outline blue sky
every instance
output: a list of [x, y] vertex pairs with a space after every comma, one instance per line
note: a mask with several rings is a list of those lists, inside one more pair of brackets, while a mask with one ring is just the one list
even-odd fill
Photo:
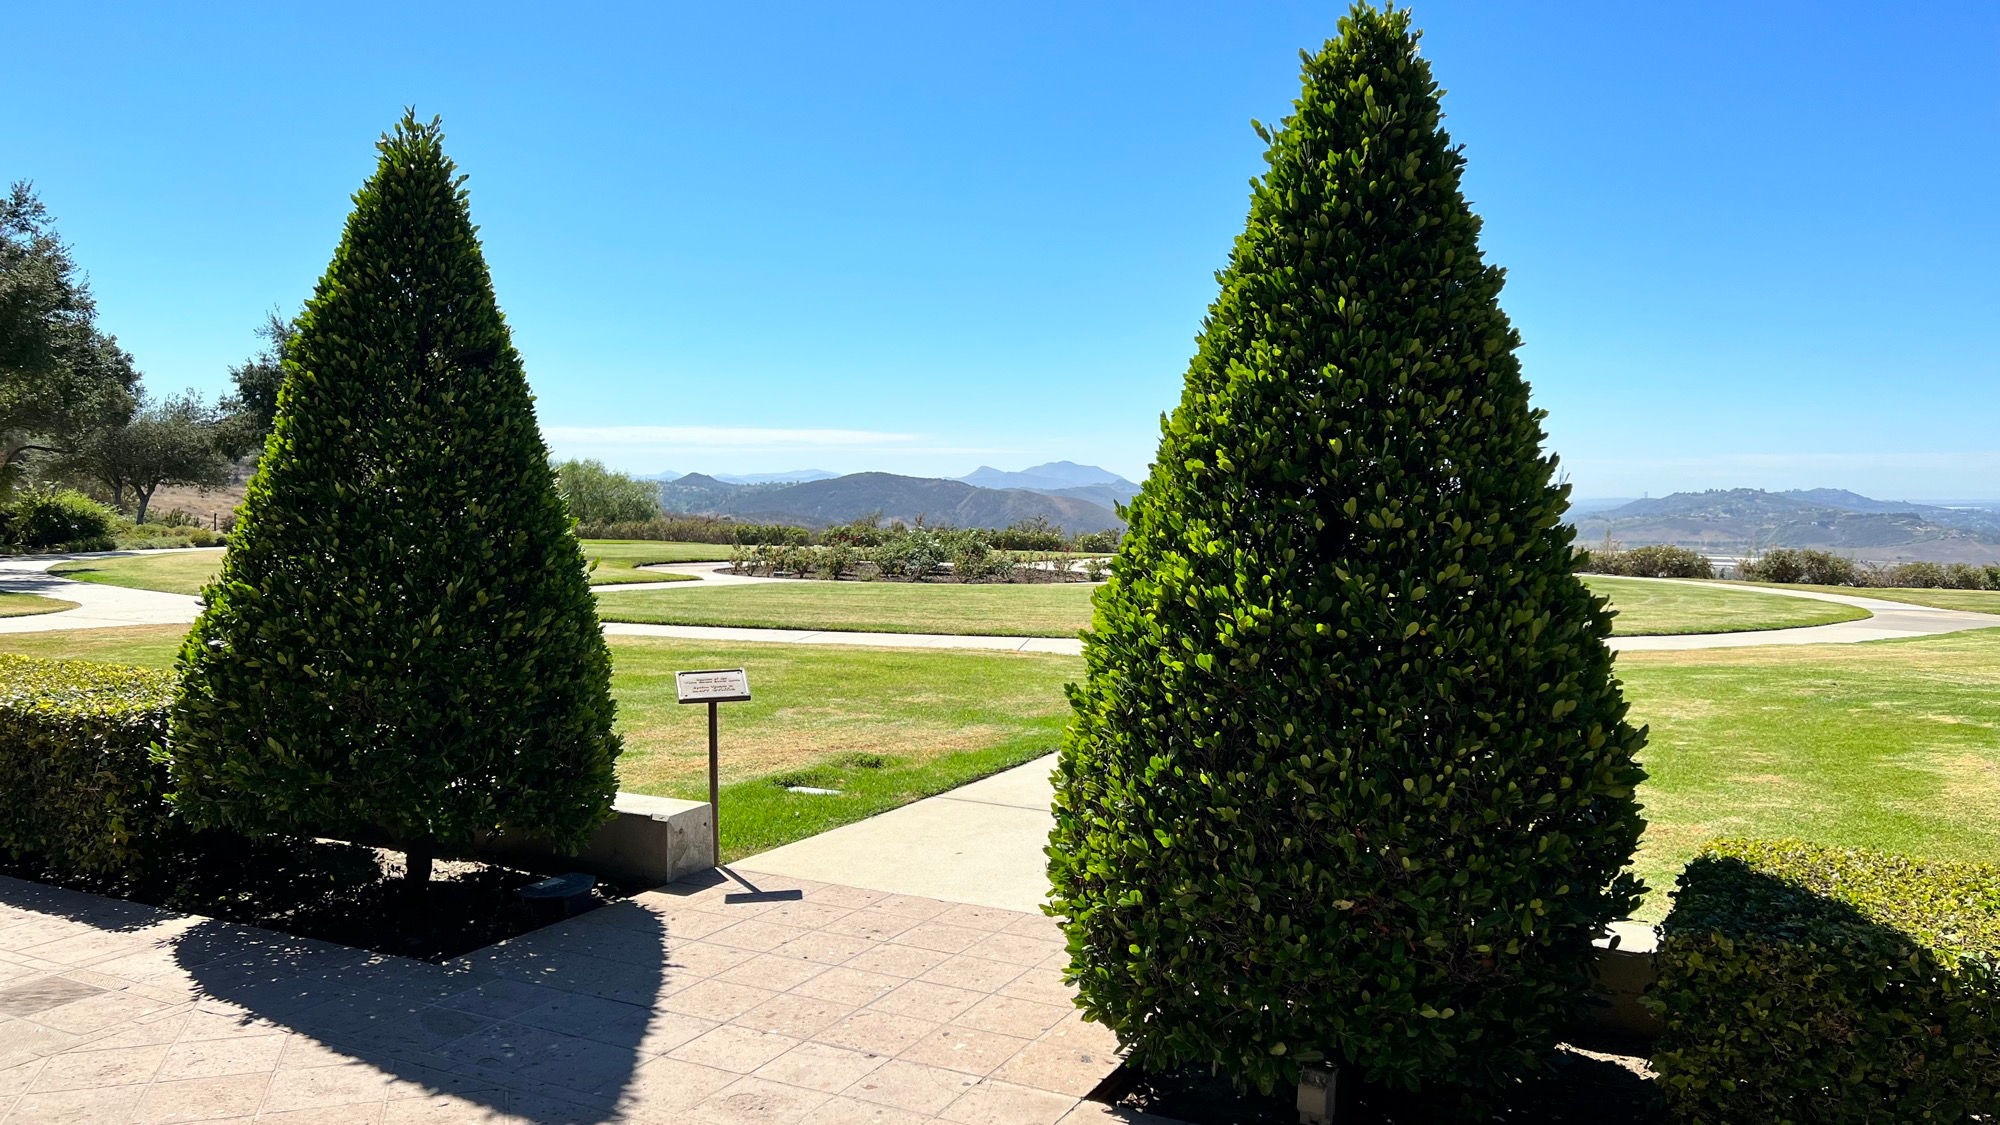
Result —
[[[221, 391], [266, 308], [295, 309], [328, 261], [353, 191], [373, 167], [372, 141], [408, 104], [443, 117], [553, 449], [637, 471], [886, 470], [939, 476], [1065, 458], [1143, 473], [1262, 162], [1249, 119], [1278, 120], [1297, 91], [1296, 52], [1334, 33], [1337, 4], [512, 5], [172, 6], [40, 5], [11, 14], [0, 176], [33, 179], [93, 279], [104, 326], [135, 354], [152, 388]], [[1859, 4], [1506, 5], [1438, 0], [1416, 6], [1491, 259], [1510, 270], [1504, 302], [1528, 342], [1522, 357], [1579, 497], [1710, 487], [1847, 487], [1888, 497], [2000, 497], [2000, 208], [2000, 5], [1969, 1], [1902, 10]]]

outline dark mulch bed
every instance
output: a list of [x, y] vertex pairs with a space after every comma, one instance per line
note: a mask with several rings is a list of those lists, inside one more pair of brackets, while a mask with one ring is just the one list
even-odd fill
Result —
[[251, 840], [219, 834], [201, 836], [140, 872], [93, 878], [59, 877], [33, 858], [10, 862], [0, 854], [0, 874], [389, 954], [438, 962], [548, 925], [642, 889], [599, 883], [587, 900], [569, 906], [524, 900], [515, 892], [554, 873], [470, 861], [438, 860], [430, 883], [417, 891], [404, 885], [401, 853], [329, 840]]
[[[1620, 1052], [1643, 1050], [1634, 1043], [1603, 1042], [1596, 1051], [1566, 1044], [1559, 1048], [1546, 1075], [1523, 1081], [1487, 1104], [1469, 1108], [1454, 1099], [1423, 1099], [1399, 1092], [1357, 1087], [1352, 1105], [1337, 1119], [1340, 1125], [1474, 1125], [1481, 1122], [1551, 1125], [1655, 1125], [1666, 1120], [1644, 1057]], [[1267, 1096], [1237, 1091], [1226, 1076], [1188, 1070], [1150, 1073], [1120, 1069], [1092, 1095], [1093, 1099], [1195, 1125], [1296, 1125], [1299, 1119], [1294, 1090], [1287, 1088]]]

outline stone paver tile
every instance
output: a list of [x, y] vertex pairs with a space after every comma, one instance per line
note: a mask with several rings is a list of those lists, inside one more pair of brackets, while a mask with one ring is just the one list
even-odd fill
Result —
[[1027, 936], [1002, 932], [989, 935], [976, 943], [966, 951], [973, 955], [1020, 965], [1026, 967], [1041, 964], [1054, 954], [1066, 954], [1064, 947], [1058, 942]]
[[842, 1095], [830, 1099], [815, 1110], [813, 1116], [814, 1125], [933, 1125], [938, 1119], [933, 1116]]
[[919, 976], [919, 980], [931, 983], [942, 984], [988, 994], [999, 991], [1026, 971], [1022, 966], [961, 954], [952, 956]]
[[[36, 1059], [0, 1069], [0, 1099], [12, 1098], [28, 1090], [34, 1079], [45, 1064], [44, 1059]], [[4, 1114], [0, 1114], [0, 1119], [4, 1119]]]
[[867, 1005], [904, 983], [904, 978], [842, 966], [825, 970], [791, 989], [792, 993], [817, 997], [859, 1007]]
[[1076, 1010], [1070, 1006], [1061, 1006], [1003, 996], [989, 996], [956, 1018], [955, 1022], [960, 1025], [1022, 1038], [1033, 1039], [1052, 1029]]
[[769, 990], [713, 980], [705, 980], [673, 993], [659, 1004], [667, 1010], [717, 1022], [725, 1022], [778, 995]]
[[250, 1073], [268, 1074], [275, 1070], [288, 1042], [288, 1036], [273, 1035], [201, 1041], [173, 1046], [168, 1050], [157, 1074], [159, 1080], [207, 1078]]
[[877, 948], [878, 943], [870, 939], [827, 932], [814, 932], [782, 944], [771, 951], [774, 955], [797, 958], [829, 966], [840, 964], [859, 954]]
[[818, 1042], [806, 1042], [795, 1047], [756, 1070], [754, 1076], [829, 1094], [838, 1093], [888, 1061], [885, 1056], [840, 1048]]
[[388, 1075], [362, 1062], [298, 1070], [280, 1070], [270, 1077], [262, 1110], [267, 1113], [298, 1109], [315, 1109], [353, 1104], [380, 1105], [385, 1101], [392, 1080]]
[[922, 919], [873, 907], [854, 911], [823, 927], [824, 931], [863, 938], [878, 942], [887, 941], [921, 923]]
[[760, 1125], [808, 1120], [815, 1109], [829, 1099], [828, 1095], [754, 1077], [743, 1077], [694, 1107], [690, 1113], [692, 1119], [722, 1125]]
[[654, 1013], [644, 1035], [637, 1044], [637, 1053], [649, 1057], [664, 1054], [722, 1025], [717, 1022], [673, 1012], [661, 1010]]
[[80, 1041], [82, 1037], [22, 1020], [0, 1017], [0, 1066], [8, 1066], [63, 1049]]
[[1030, 1044], [1032, 1040], [956, 1025], [946, 1025], [935, 1030], [903, 1051], [899, 1057], [907, 1060], [983, 1076], [989, 1074]]
[[1058, 1125], [1187, 1125], [1181, 1121], [1143, 1112], [1129, 1107], [1117, 1106], [1091, 1100], [1079, 1100], [1071, 1111], [1059, 1120]]
[[958, 1125], [1054, 1125], [1074, 1107], [1078, 1099], [1069, 1095], [988, 1080], [977, 1084], [944, 1110], [940, 1116]]
[[153, 948], [154, 942], [128, 934], [89, 931], [34, 946], [24, 951], [35, 957], [69, 966], [80, 967]]
[[872, 1003], [871, 1008], [936, 1023], [953, 1020], [983, 998], [985, 994], [961, 988], [913, 979], [904, 983]]
[[813, 1038], [817, 1041], [854, 1050], [889, 1055], [898, 1054], [924, 1037], [940, 1025], [934, 1023], [881, 1011], [865, 1009], [853, 1014], [816, 1034]]
[[809, 930], [818, 930], [852, 913], [852, 908], [839, 907], [810, 900], [799, 900], [779, 903], [758, 917], [761, 922], [789, 925]]
[[260, 1125], [373, 1125], [380, 1121], [384, 1105], [378, 1101], [337, 1106], [328, 1106], [260, 1113], [254, 1120]]
[[620, 1111], [642, 1119], [688, 1120], [685, 1111], [740, 1078], [740, 1074], [669, 1057], [648, 1060], [635, 1071], [625, 1089], [618, 1105]]
[[370, 995], [333, 1001], [306, 1010], [290, 1021], [303, 1033], [332, 1046], [353, 1045], [368, 1051], [432, 1051], [491, 1024], [489, 1017], [415, 1001], [396, 1001]]
[[738, 923], [742, 917], [685, 907], [675, 907], [660, 912], [656, 916], [668, 942], [699, 940], [719, 930]]
[[508, 979], [492, 979], [437, 1001], [440, 1005], [495, 1019], [507, 1019], [529, 1010], [540, 1007], [559, 997], [572, 994], [534, 984]]
[[846, 962], [844, 966], [870, 972], [908, 978], [918, 977], [948, 958], [951, 953], [895, 944], [884, 944], [859, 954]]
[[935, 921], [926, 921], [898, 935], [894, 942], [899, 945], [941, 951], [948, 954], [961, 953], [991, 936], [985, 931], [950, 925]]
[[44, 976], [33, 979], [19, 980], [0, 987], [0, 1017], [29, 1017], [82, 999], [99, 995], [103, 989], [59, 976]]
[[123, 1121], [129, 1116], [144, 1091], [144, 1086], [129, 1085], [22, 1094], [7, 1119], [9, 1125], [93, 1125], [97, 1123]]
[[956, 904], [937, 916], [935, 920], [939, 923], [997, 933], [1024, 916], [1020, 912], [969, 904]]
[[848, 1097], [891, 1106], [908, 1111], [934, 1116], [958, 1099], [977, 1081], [975, 1077], [958, 1072], [894, 1058], [857, 1081], [842, 1093]]
[[667, 1057], [740, 1074], [749, 1074], [797, 1046], [801, 1041], [794, 1037], [732, 1025], [724, 1025], [691, 1040], [667, 1052]]
[[[497, 1125], [512, 1125], [521, 1119], [501, 1107], [508, 1104], [508, 1099], [503, 1095], [490, 1099], [452, 1094], [431, 1094], [405, 1098], [393, 1099], [383, 1106], [378, 1120], [384, 1125], [463, 1125], [467, 1123], [493, 1123]], [[568, 1120], [583, 1120], [582, 1114]]]
[[855, 1010], [853, 1005], [797, 994], [781, 994], [735, 1017], [732, 1023], [757, 1030], [801, 1038], [809, 1037], [839, 1021]]
[[1030, 968], [997, 990], [1000, 995], [1074, 1008], [1075, 990], [1064, 981], [1061, 970], [1044, 968]]
[[669, 978], [709, 978], [749, 961], [757, 956], [758, 952], [697, 941], [680, 941], [669, 946], [665, 962], [665, 972]]
[[1052, 917], [1041, 915], [1016, 914], [1013, 920], [1005, 928], [1004, 932], [1046, 940], [1062, 944], [1065, 940], [1060, 921]]
[[828, 970], [828, 966], [797, 958], [768, 954], [756, 954], [749, 959], [717, 974], [714, 979], [782, 992], [795, 988]]
[[652, 1014], [651, 1008], [583, 994], [556, 993], [549, 1003], [514, 1014], [514, 1022], [566, 1035], [579, 1036], [613, 1044], [635, 1045], [644, 1035]]
[[131, 1125], [164, 1125], [175, 1122], [196, 1122], [248, 1117], [259, 1109], [270, 1081], [269, 1074], [246, 1074], [194, 1078], [157, 1082], [146, 1089], [130, 1120]]
[[760, 917], [748, 919], [710, 934], [705, 940], [710, 943], [759, 952], [768, 951], [795, 939], [806, 936], [810, 932], [800, 927], [767, 922]]
[[91, 1049], [108, 1049], [116, 1047], [132, 1047], [176, 1043], [188, 1021], [190, 1010], [184, 1009], [158, 1013], [136, 1022], [129, 1026], [94, 1037], [90, 1041]]
[[819, 884], [806, 893], [806, 900], [821, 905], [852, 910], [871, 905], [888, 896], [886, 892], [832, 884]]
[[203, 1004], [190, 1012], [180, 1037], [181, 1041], [188, 1041], [266, 1035], [284, 1030], [277, 1024], [225, 1005], [208, 1006]]
[[606, 1044], [512, 1023], [498, 1023], [445, 1047], [438, 1053], [458, 1066], [471, 1067], [488, 1076], [512, 1082], [517, 1079], [593, 1096], [613, 1097], [629, 1078], [640, 1057], [633, 1047]]
[[917, 896], [890, 894], [871, 904], [876, 908], [925, 920], [938, 916], [955, 904]]
[[1120, 1063], [1115, 1051], [1115, 1037], [1095, 1025], [1086, 1025], [1072, 1015], [1041, 1039], [1028, 1045], [992, 1073], [994, 1079], [1082, 1097], [1090, 1093]]
[[324, 1044], [308, 1036], [295, 1035], [285, 1037], [285, 1046], [277, 1065], [278, 1070], [300, 1070], [324, 1066], [341, 1065], [357, 1061], [354, 1054], [334, 1046]]
[[152, 1079], [170, 1049], [164, 1045], [98, 1050], [73, 1051], [50, 1058], [30, 1088], [31, 1092], [48, 1092], [144, 1083]]

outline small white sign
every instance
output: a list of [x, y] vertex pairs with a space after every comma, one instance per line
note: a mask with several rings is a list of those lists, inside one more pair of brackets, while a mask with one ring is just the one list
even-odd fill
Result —
[[751, 698], [746, 670], [738, 669], [726, 669], [676, 672], [678, 699], [680, 704], [747, 701]]

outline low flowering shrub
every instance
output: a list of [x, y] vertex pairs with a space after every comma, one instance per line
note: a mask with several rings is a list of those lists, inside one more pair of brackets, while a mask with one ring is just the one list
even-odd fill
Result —
[[0, 850], [16, 859], [37, 855], [54, 871], [78, 874], [102, 874], [137, 865], [168, 832], [165, 767], [154, 760], [153, 747], [165, 737], [175, 681], [169, 673], [78, 661], [56, 661], [0, 653]]
[[25, 491], [0, 510], [0, 542], [30, 550], [70, 547], [74, 549], [109, 549], [111, 533], [118, 519], [114, 511], [79, 492], [63, 489]]
[[1944, 862], [1801, 843], [1800, 841], [1716, 840], [1686, 868], [1661, 935], [1657, 982], [1645, 1000], [1665, 1021], [1653, 1062], [1674, 1120], [1689, 1123], [1784, 1122], [1836, 1123], [1993, 1121], [2000, 1112], [2000, 866]]

